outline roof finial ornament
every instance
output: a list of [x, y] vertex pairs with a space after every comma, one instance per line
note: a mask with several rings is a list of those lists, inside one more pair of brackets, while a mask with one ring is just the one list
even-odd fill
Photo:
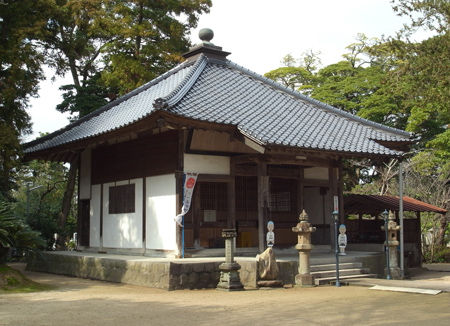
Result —
[[190, 48], [189, 52], [183, 54], [183, 57], [189, 60], [195, 60], [200, 55], [204, 55], [208, 57], [217, 59], [218, 60], [224, 60], [230, 53], [222, 50], [222, 47], [214, 45], [211, 41], [214, 37], [214, 33], [212, 29], [208, 28], [201, 28], [198, 34], [201, 42]]
[[202, 28], [199, 32], [199, 37], [202, 42], [208, 44], [212, 44], [210, 41], [213, 39], [214, 35], [214, 33], [212, 29], [208, 28]]

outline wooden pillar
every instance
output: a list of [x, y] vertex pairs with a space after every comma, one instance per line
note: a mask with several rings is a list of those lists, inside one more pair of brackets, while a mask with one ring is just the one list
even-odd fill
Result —
[[147, 203], [146, 198], [147, 200], [146, 189], [146, 177], [143, 178], [142, 187], [142, 241], [143, 251], [145, 255], [146, 247], [146, 213]]
[[[81, 204], [80, 195], [81, 175], [81, 154], [78, 163], [78, 171], [80, 171], [77, 176], [77, 227], [77, 233], [78, 239], [82, 239], [80, 237], [84, 235], [81, 233], [85, 231], [82, 228], [82, 221]], [[29, 188], [27, 188], [27, 192], [29, 191]], [[91, 183], [89, 186], [92, 187]], [[28, 207], [27, 209], [27, 214], [28, 212]], [[26, 195], [29, 196], [29, 193]], [[90, 232], [90, 230], [87, 231]], [[80, 243], [80, 241], [77, 242]]]
[[193, 220], [193, 243], [195, 248], [201, 248], [200, 235], [201, 219], [202, 217], [200, 209], [201, 208], [200, 203], [200, 190], [202, 186], [202, 184], [197, 181], [193, 195], [191, 207]]
[[304, 208], [304, 168], [301, 166], [299, 166], [299, 176], [297, 185], [298, 189], [297, 194], [297, 204], [298, 210], [297, 215], [300, 215]]
[[416, 234], [418, 238], [418, 239], [416, 242], [417, 247], [417, 251], [419, 258], [419, 265], [421, 268], [422, 264], [422, 243], [421, 224], [421, 215], [420, 211], [417, 211], [416, 214], [416, 220], [417, 218], [416, 225]]
[[228, 181], [227, 186], [228, 214], [227, 217], [227, 227], [233, 230], [236, 226], [235, 202], [236, 198], [235, 189], [235, 176], [231, 174], [229, 182]]
[[[341, 205], [342, 199], [339, 195], [339, 186], [340, 174], [339, 163], [337, 164], [331, 164], [329, 171], [329, 187], [330, 185], [329, 199], [331, 202], [331, 210], [333, 211], [335, 210], [334, 203], [334, 197], [337, 196], [339, 204], [338, 209], [339, 213], [341, 213]], [[333, 249], [335, 244], [334, 236], [335, 238], [334, 229], [334, 223], [330, 213], [326, 221], [327, 221], [330, 226], [329, 230], [330, 244]]]
[[[185, 134], [185, 130], [180, 129], [178, 132], [178, 144], [177, 163], [177, 167], [175, 175], [176, 181], [176, 215], [180, 214], [182, 209], [183, 201], [183, 184], [184, 164]], [[183, 244], [182, 243], [182, 228], [176, 223], [176, 235], [177, 253], [177, 257], [180, 258]]]
[[339, 161], [338, 174], [338, 187], [339, 209], [339, 217], [340, 223], [344, 223], [344, 218], [345, 214], [344, 209], [344, 202], [343, 193], [344, 189], [343, 174], [343, 168], [342, 161]]
[[268, 201], [268, 185], [267, 168], [267, 164], [264, 162], [258, 162], [257, 169], [257, 177], [258, 199], [258, 247], [260, 252], [263, 252], [265, 247], [265, 238], [264, 234], [265, 226], [265, 217], [264, 215], [265, 205]]
[[103, 216], [104, 198], [104, 185], [102, 182], [101, 186], [100, 195], [100, 234], [100, 246], [99, 250], [102, 251], [103, 251]]

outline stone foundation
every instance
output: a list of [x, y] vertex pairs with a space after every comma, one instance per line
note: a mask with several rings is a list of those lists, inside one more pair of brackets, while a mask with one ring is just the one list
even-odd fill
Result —
[[[59, 252], [43, 252], [37, 254], [28, 261], [27, 270], [66, 275], [70, 276], [159, 288], [168, 290], [187, 289], [215, 288], [219, 281], [220, 272], [219, 266], [224, 260], [213, 258], [201, 261], [186, 259], [167, 259], [157, 258], [153, 259], [139, 258], [124, 259], [113, 255], [102, 256], [85, 252], [81, 253]], [[257, 260], [241, 259], [235, 259], [241, 266], [239, 273], [241, 282], [245, 288], [257, 288]], [[295, 276], [298, 272], [297, 261], [277, 261], [279, 269], [278, 279], [285, 284], [295, 284]], [[383, 254], [360, 257], [357, 259], [372, 273], [382, 275], [384, 267]], [[326, 261], [316, 261], [311, 265], [330, 263]], [[344, 261], [356, 261], [347, 256]]]
[[[186, 289], [215, 288], [218, 284], [220, 273], [219, 266], [222, 261], [212, 262], [163, 261], [131, 260], [115, 259], [112, 255], [107, 258], [84, 255], [74, 255], [55, 252], [44, 252], [37, 254], [28, 261], [27, 269], [32, 271], [59, 274], [77, 277], [144, 286], [169, 290]], [[241, 268], [240, 277], [242, 284], [247, 288], [257, 288], [256, 261], [240, 261]]]

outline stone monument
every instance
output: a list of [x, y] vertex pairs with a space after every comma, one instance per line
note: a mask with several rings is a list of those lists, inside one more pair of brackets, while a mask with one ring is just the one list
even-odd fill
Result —
[[[394, 213], [390, 210], [387, 225], [387, 238], [384, 245], [388, 247], [389, 262], [389, 266], [386, 266], [385, 270], [385, 274], [390, 276], [394, 279], [401, 279], [401, 271], [399, 267], [397, 251], [397, 247], [399, 246], [399, 242], [397, 238], [397, 233], [400, 228], [395, 221]], [[385, 225], [380, 228], [385, 232]], [[388, 272], [388, 268], [390, 269]]]
[[343, 224], [342, 223], [339, 227], [338, 243], [339, 249], [339, 254], [340, 256], [344, 256], [346, 255], [345, 250], [347, 243], [346, 226]]
[[295, 247], [299, 253], [299, 258], [298, 273], [295, 277], [296, 286], [306, 287], [310, 287], [314, 285], [314, 281], [313, 277], [310, 272], [310, 251], [312, 250], [311, 239], [311, 233], [316, 231], [316, 228], [311, 226], [308, 219], [308, 216], [305, 210], [303, 210], [299, 217], [299, 222], [296, 226], [292, 228], [292, 231], [298, 234], [298, 242]]
[[259, 287], [268, 288], [276, 287], [280, 287], [284, 284], [278, 278], [279, 269], [276, 260], [275, 255], [272, 248], [275, 242], [274, 225], [273, 221], [269, 221], [267, 225], [267, 229], [268, 231], [266, 236], [267, 246], [268, 248], [261, 254], [257, 256], [258, 270], [258, 274], [259, 280], [257, 283]]
[[243, 286], [240, 281], [239, 272], [238, 272], [241, 267], [239, 264], [234, 261], [234, 239], [236, 238], [237, 234], [235, 229], [222, 229], [222, 237], [225, 238], [225, 262], [219, 265], [220, 273], [220, 277], [217, 289], [230, 291], [234, 291], [243, 290]]
[[267, 247], [273, 247], [273, 246], [275, 242], [275, 235], [273, 231], [274, 231], [274, 225], [273, 221], [269, 221], [267, 224], [267, 227], [268, 231], [266, 235], [266, 236]]

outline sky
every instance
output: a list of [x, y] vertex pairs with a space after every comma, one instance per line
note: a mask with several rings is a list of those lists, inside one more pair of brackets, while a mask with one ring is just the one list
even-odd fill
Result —
[[[394, 14], [389, 0], [223, 0], [214, 0], [210, 13], [200, 16], [198, 28], [191, 30], [191, 39], [193, 44], [199, 43], [198, 32], [201, 28], [210, 27], [214, 32], [212, 43], [222, 47], [224, 51], [232, 52], [228, 59], [255, 72], [262, 74], [281, 66], [280, 61], [287, 53], [297, 58], [301, 57], [302, 53], [309, 50], [320, 51], [320, 56], [323, 66], [338, 62], [346, 51], [345, 47], [354, 42], [358, 33], [363, 33], [369, 37], [393, 36], [406, 20]], [[59, 86], [72, 83], [70, 77], [51, 80], [53, 74], [50, 69], [45, 69], [47, 79], [40, 84], [39, 98], [31, 98], [28, 111], [31, 116], [33, 125], [33, 135], [27, 137], [26, 141], [32, 140], [42, 132], [52, 132], [68, 124], [68, 115], [59, 113], [55, 108], [62, 100]]]

